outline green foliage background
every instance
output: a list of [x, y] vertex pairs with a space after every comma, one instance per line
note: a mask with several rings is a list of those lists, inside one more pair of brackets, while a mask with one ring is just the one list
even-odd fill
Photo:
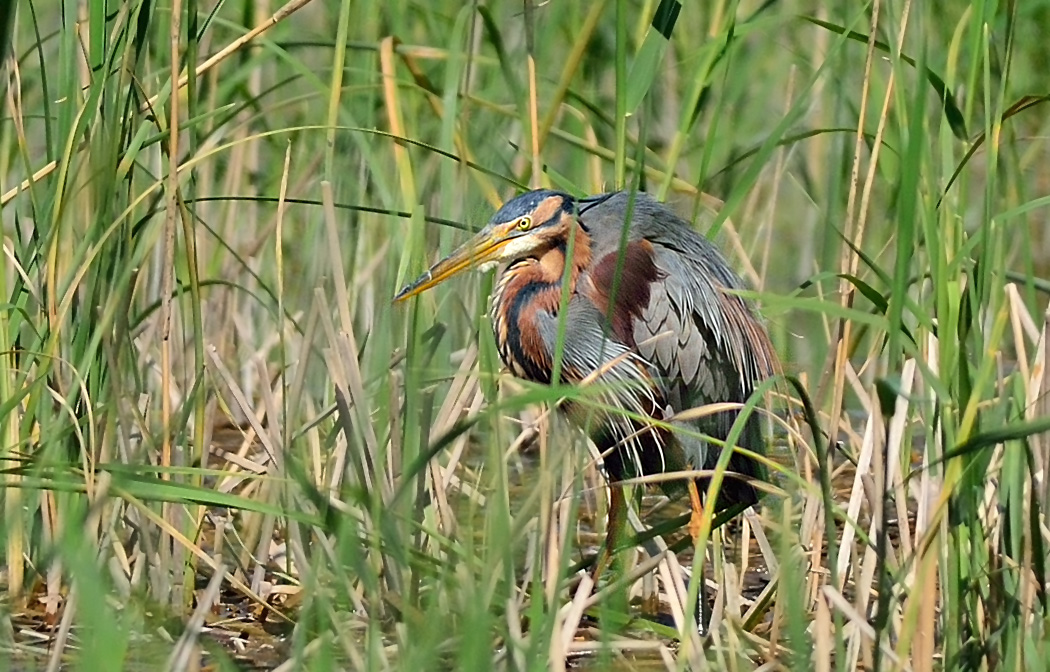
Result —
[[[24, 660], [67, 660], [92, 671], [165, 661], [179, 669], [201, 653], [231, 669], [231, 657], [199, 631], [211, 602], [258, 604], [266, 597], [282, 630], [273, 664], [380, 669], [539, 669], [561, 667], [583, 650], [596, 665], [909, 667], [913, 669], [1013, 669], [1045, 659], [1047, 508], [1043, 320], [1050, 263], [1047, 127], [1050, 4], [1043, 2], [842, 3], [619, 0], [473, 3], [346, 0], [339, 2], [23, 2], [0, 9], [0, 38], [12, 24], [0, 132], [0, 468], [2, 472], [0, 647]], [[581, 610], [603, 627], [579, 630], [571, 572], [602, 518], [601, 480], [580, 439], [539, 406], [581, 391], [535, 388], [500, 374], [484, 311], [491, 275], [465, 275], [401, 308], [389, 304], [396, 290], [483, 223], [498, 204], [529, 184], [582, 193], [641, 187], [667, 201], [720, 244], [755, 291], [787, 369], [813, 406], [788, 401], [774, 457], [780, 480], [752, 525], [771, 540], [762, 550], [771, 586], [754, 600], [732, 582], [749, 570], [738, 556], [712, 551], [724, 614], [703, 650], [685, 615], [671, 626], [636, 621], [621, 580]], [[27, 636], [40, 612], [54, 625], [47, 646]], [[743, 539], [715, 532], [716, 549]]]

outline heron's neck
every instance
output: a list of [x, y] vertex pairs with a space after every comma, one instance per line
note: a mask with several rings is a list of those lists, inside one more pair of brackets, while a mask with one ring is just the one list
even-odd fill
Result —
[[[557, 241], [557, 243], [533, 256], [512, 262], [505, 270], [497, 285], [494, 297], [494, 304], [509, 301], [524, 291], [536, 308], [553, 312], [560, 301], [563, 282], [568, 281], [570, 294], [575, 290], [578, 279], [591, 262], [590, 240], [578, 227], [575, 239], [570, 241], [567, 237]], [[567, 258], [570, 263], [569, 273], [565, 273]]]
[[[545, 284], [560, 288], [563, 281], [567, 279], [570, 285], [570, 291], [574, 289], [579, 276], [591, 264], [591, 250], [589, 237], [576, 225], [574, 229], [575, 235], [573, 239], [565, 238], [538, 256], [536, 265], [529, 274], [529, 280], [533, 282], [541, 282]], [[565, 271], [567, 263], [571, 267], [566, 277]]]
[[[590, 242], [585, 234], [576, 236], [575, 240], [554, 246], [535, 256], [513, 262], [505, 271], [499, 281], [493, 296], [490, 313], [499, 351], [504, 362], [517, 376], [540, 382], [549, 382], [550, 353], [546, 349], [537, 324], [537, 314], [541, 311], [552, 315], [556, 314], [562, 298], [563, 282], [568, 279], [570, 295], [575, 291], [577, 281], [591, 262]], [[567, 256], [570, 262], [567, 277], [565, 273]]]
[[495, 319], [500, 313], [513, 313], [517, 316], [526, 316], [531, 320], [537, 310], [555, 314], [561, 301], [563, 282], [568, 281], [570, 295], [575, 291], [578, 279], [590, 261], [589, 246], [577, 246], [570, 255], [572, 263], [569, 272], [565, 273], [567, 250], [560, 246], [549, 249], [538, 256], [515, 261], [505, 270], [497, 285], [493, 297], [492, 314]]

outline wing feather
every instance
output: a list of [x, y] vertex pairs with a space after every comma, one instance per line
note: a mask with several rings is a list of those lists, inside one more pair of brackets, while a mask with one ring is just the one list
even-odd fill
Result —
[[[587, 381], [596, 404], [570, 403], [564, 406], [570, 417], [594, 438], [601, 448], [615, 448], [614, 462], [617, 479], [622, 476], [625, 461], [631, 465], [629, 471], [637, 475], [665, 471], [668, 463], [665, 441], [668, 433], [644, 422], [645, 418], [664, 418], [665, 401], [651, 374], [654, 368], [650, 362], [602, 328], [606, 317], [587, 297], [576, 296], [569, 303], [562, 352], [564, 378], [576, 383]], [[538, 311], [536, 318], [539, 332], [550, 352], [555, 351], [559, 318], [550, 313]], [[672, 456], [670, 463], [680, 467], [683, 459]], [[625, 410], [637, 417], [622, 414], [618, 409]]]
[[[687, 401], [698, 404], [728, 401], [743, 402], [761, 380], [775, 373], [775, 359], [764, 329], [743, 299], [728, 292], [739, 287], [739, 281], [724, 284], [725, 270], [720, 259], [718, 271], [712, 270], [713, 260], [689, 257], [658, 243], [654, 243], [655, 264], [662, 278], [650, 287], [651, 305], [641, 313], [642, 330], [651, 331], [650, 325], [657, 321], [671, 327], [676, 337], [662, 340], [656, 347], [660, 371], [670, 383], [694, 392]], [[671, 316], [663, 317], [664, 306], [670, 306]]]
[[[731, 292], [744, 286], [716, 247], [660, 203], [640, 192], [632, 205], [627, 254], [620, 254], [624, 213], [628, 211], [627, 194], [621, 193], [601, 200], [585, 212], [584, 219], [593, 241], [594, 267], [602, 272], [591, 274], [590, 290], [598, 306], [618, 306], [617, 316], [631, 315], [628, 334], [642, 357], [651, 363], [653, 377], [661, 394], [675, 411], [720, 402], [745, 402], [760, 381], [776, 373], [776, 357], [763, 327], [747, 302]], [[737, 413], [724, 411], [688, 424], [722, 440], [727, 437]], [[686, 433], [676, 433], [692, 463], [710, 469], [718, 453], [708, 453], [706, 443]], [[629, 279], [633, 297], [646, 297], [645, 304], [625, 303], [611, 294], [614, 263], [623, 261], [622, 277]], [[723, 483], [723, 493], [728, 501], [754, 501], [757, 496], [749, 484], [738, 481]], [[740, 443], [755, 451], [761, 451], [761, 428], [756, 417], [748, 422]], [[733, 455], [729, 469], [756, 477], [762, 468], [746, 457]], [[626, 264], [640, 265], [641, 260], [648, 264], [644, 273]]]

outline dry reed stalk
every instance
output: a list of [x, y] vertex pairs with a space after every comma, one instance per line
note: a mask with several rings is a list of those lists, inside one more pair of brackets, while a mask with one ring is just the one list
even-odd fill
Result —
[[[940, 552], [937, 533], [946, 534], [946, 521], [942, 520], [938, 523], [939, 530], [930, 530], [935, 508], [940, 495], [942, 477], [934, 476], [928, 468], [923, 468], [920, 477], [915, 529], [916, 546], [919, 552], [916, 563], [917, 569], [915, 583], [919, 589], [909, 596], [907, 610], [915, 614], [915, 626], [912, 631], [911, 654], [910, 658], [917, 672], [928, 672], [933, 670], [933, 662], [936, 651], [936, 611], [938, 604], [938, 588]], [[932, 376], [938, 376], [939, 346], [936, 337], [931, 334], [927, 337], [926, 352], [926, 365]], [[932, 462], [931, 447], [928, 442], [924, 448], [923, 465], [928, 465]], [[935, 442], [940, 443], [941, 424], [939, 419], [933, 433]], [[907, 655], [908, 640], [902, 639], [900, 647], [902, 655]], [[925, 391], [932, 399], [933, 392], [931, 383], [926, 380]], [[905, 623], [909, 620], [906, 610]]]
[[[864, 70], [861, 81], [861, 96], [859, 105], [857, 130], [855, 140], [843, 236], [859, 250], [862, 246], [866, 213], [857, 211], [857, 194], [860, 184], [860, 173], [862, 157], [865, 147], [865, 128], [871, 81], [871, 70], [874, 59], [875, 45], [881, 8], [881, 0], [874, 0], [871, 11], [871, 19]], [[819, 405], [824, 398], [829, 384], [832, 392], [831, 419], [828, 432], [832, 439], [837, 436], [843, 400], [844, 369], [847, 363], [847, 350], [851, 341], [852, 323], [846, 320], [841, 320], [823, 369], [827, 373], [821, 380], [815, 399]], [[855, 275], [859, 264], [859, 257], [849, 246], [843, 245], [839, 265], [841, 273]], [[856, 289], [844, 278], [839, 282], [840, 304], [844, 307], [851, 307]], [[874, 164], [870, 163], [870, 170], [874, 173]]]
[[839, 555], [835, 560], [839, 576], [838, 590], [843, 591], [847, 580], [856, 525], [865, 499], [864, 495], [863, 476], [869, 474], [876, 449], [877, 442], [876, 435], [876, 414], [869, 414], [866, 422], [864, 435], [859, 454], [848, 505], [846, 511], [846, 516], [849, 522], [844, 525], [839, 548]]
[[590, 575], [584, 574], [578, 586], [571, 602], [566, 604], [559, 610], [554, 626], [555, 636], [551, 637], [551, 648], [549, 662], [552, 670], [565, 670], [567, 657], [571, 650], [576, 633], [585, 610], [583, 605], [595, 586]]
[[812, 661], [815, 672], [830, 672], [832, 668], [831, 660], [834, 647], [832, 635], [833, 626], [828, 603], [824, 600], [816, 600], [816, 609], [813, 627], [814, 648]]
[[[830, 586], [825, 586], [824, 594], [832, 608], [836, 609], [847, 618], [849, 623], [870, 641], [874, 642], [875, 638], [875, 631], [864, 616], [855, 610], [852, 606], [840, 592], [835, 590]], [[900, 669], [908, 670], [912, 669], [905, 662], [898, 658], [895, 652], [888, 647], [883, 647], [883, 655], [892, 663]], [[880, 644], [875, 641], [876, 647]]]

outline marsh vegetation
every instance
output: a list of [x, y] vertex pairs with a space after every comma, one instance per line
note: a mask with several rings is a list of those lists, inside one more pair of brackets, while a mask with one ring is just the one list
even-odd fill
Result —
[[[795, 669], [1019, 670], [1047, 660], [1050, 429], [1045, 318], [1050, 275], [1047, 2], [843, 3], [620, 0], [467, 3], [359, 0], [334, 2], [25, 0], [0, 7], [6, 64], [0, 120], [0, 667], [287, 669]], [[485, 309], [493, 274], [466, 275], [395, 309], [391, 297], [522, 188], [543, 185], [582, 195], [620, 188], [650, 191], [718, 243], [751, 287], [786, 369], [770, 400], [769, 490], [756, 510], [710, 532], [702, 555], [684, 547], [680, 503], [639, 488], [637, 528], [660, 534], [622, 553], [622, 565], [594, 590], [577, 567], [595, 553], [607, 506], [603, 477], [585, 440], [550, 408], [579, 389], [529, 385], [501, 370]], [[692, 616], [704, 560], [714, 609], [711, 634], [701, 639]]]

